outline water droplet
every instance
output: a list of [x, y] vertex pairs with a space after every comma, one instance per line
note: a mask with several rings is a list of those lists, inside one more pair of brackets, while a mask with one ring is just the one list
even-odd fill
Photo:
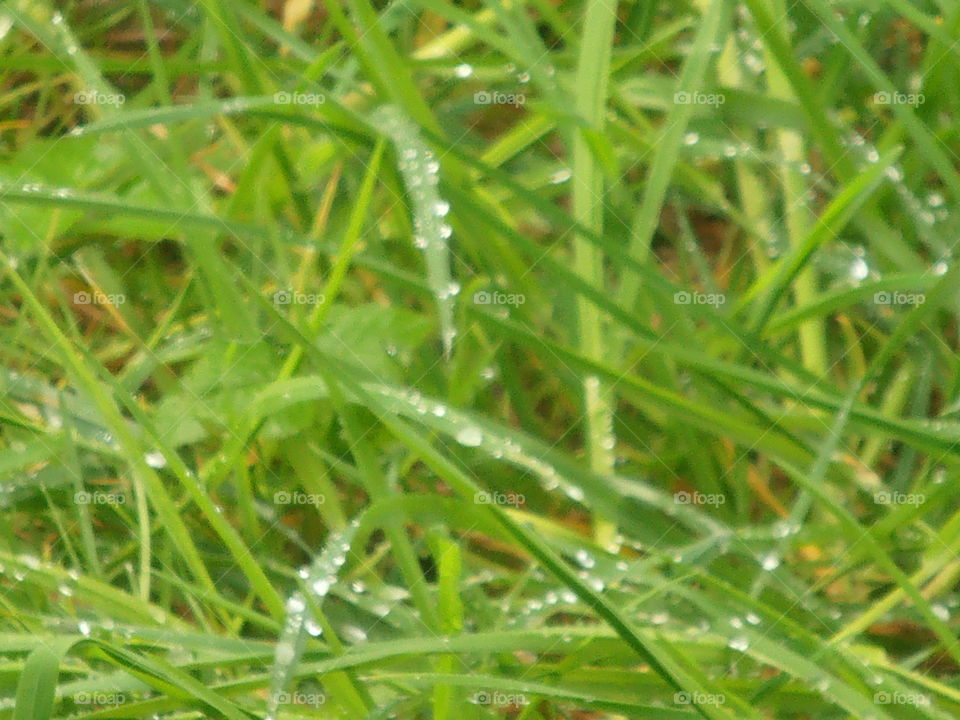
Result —
[[432, 414], [437, 417], [443, 417], [446, 415], [447, 409], [444, 405], [440, 404], [436, 404], [432, 410]]
[[144, 458], [145, 462], [151, 467], [157, 469], [165, 467], [167, 463], [166, 459], [162, 453], [158, 451], [154, 451], [145, 455]]
[[308, 634], [314, 637], [318, 637], [322, 635], [323, 630], [321, 625], [314, 620], [310, 618], [305, 624], [305, 628]]
[[572, 177], [572, 171], [567, 168], [563, 168], [552, 173], [549, 178], [549, 182], [552, 184], [560, 184], [566, 182]]
[[584, 549], [580, 549], [575, 552], [575, 559], [580, 566], [587, 569], [593, 568], [595, 565], [595, 559]]
[[780, 564], [780, 558], [775, 554], [771, 553], [761, 557], [759, 561], [762, 568], [766, 571], [771, 571], [777, 568]]
[[934, 615], [944, 622], [948, 622], [950, 619], [950, 613], [948, 609], [945, 605], [941, 604], [936, 604], [931, 607], [931, 609]]
[[734, 617], [730, 619], [729, 623], [733, 628], [738, 629], [742, 629], [743, 623], [738, 617]]
[[277, 646], [275, 652], [275, 663], [282, 665], [288, 665], [293, 661], [296, 653], [292, 644], [284, 643]]
[[433, 207], [435, 215], [439, 217], [444, 217], [449, 213], [450, 207], [449, 202], [441, 200], [435, 202]]
[[481, 430], [473, 425], [460, 429], [456, 435], [457, 442], [466, 447], [477, 447], [483, 442], [483, 435]]
[[286, 604], [286, 609], [289, 614], [297, 614], [303, 612], [306, 606], [304, 600], [300, 597], [295, 595], [289, 598]]
[[869, 267], [863, 258], [857, 257], [850, 266], [849, 274], [851, 279], [857, 282], [861, 281], [868, 277], [869, 273]]
[[746, 622], [752, 625], [759, 625], [762, 619], [754, 613], [750, 612], [745, 615]]
[[938, 261], [932, 268], [931, 272], [935, 275], [940, 276], [944, 275], [948, 271], [948, 266], [946, 262], [942, 261]]
[[930, 207], [940, 207], [944, 205], [944, 197], [939, 193], [934, 192], [927, 196], [926, 201]]
[[474, 71], [472, 66], [467, 63], [461, 63], [454, 68], [454, 74], [459, 78], [466, 78], [472, 75]]
[[650, 620], [651, 624], [659, 626], [665, 624], [669, 621], [670, 617], [668, 613], [664, 612], [658, 612], [651, 615]]
[[344, 625], [341, 632], [345, 639], [354, 644], [362, 643], [367, 640], [367, 633], [362, 629], [353, 625]]
[[694, 132], [690, 132], [685, 135], [683, 139], [683, 143], [689, 146], [695, 145], [699, 141], [700, 137], [699, 133]]
[[749, 647], [749, 640], [744, 636], [737, 636], [730, 639], [728, 643], [728, 647], [739, 652], [745, 652]]
[[78, 631], [83, 635], [87, 637], [91, 635], [91, 627], [89, 621], [83, 620], [78, 623]]
[[312, 591], [318, 596], [321, 597], [325, 596], [329, 591], [331, 583], [324, 577], [313, 582], [311, 586]]

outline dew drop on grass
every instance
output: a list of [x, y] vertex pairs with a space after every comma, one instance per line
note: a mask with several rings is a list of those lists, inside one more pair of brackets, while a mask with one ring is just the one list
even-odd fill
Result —
[[391, 139], [402, 161], [398, 166], [409, 193], [412, 209], [415, 246], [424, 251], [428, 282], [436, 299], [444, 355], [450, 357], [457, 333], [454, 327], [453, 298], [448, 291], [451, 282], [450, 251], [448, 240], [452, 237], [452, 228], [442, 220], [449, 210], [449, 204], [440, 197], [436, 189], [439, 177], [440, 166], [421, 136], [418, 127], [395, 106], [386, 105], [377, 109], [371, 117], [373, 124], [378, 127]]
[[694, 145], [698, 142], [700, 138], [699, 133], [694, 132], [690, 132], [685, 135], [683, 139], [684, 144], [690, 146]]
[[856, 257], [850, 267], [849, 274], [851, 279], [856, 282], [862, 281], [868, 277], [869, 273], [869, 267], [863, 258]]
[[468, 447], [478, 447], [483, 442], [483, 435], [481, 430], [474, 426], [468, 426], [459, 430], [456, 435], [456, 441], [462, 445]]
[[947, 623], [950, 619], [950, 612], [946, 606], [942, 604], [936, 604], [931, 607], [931, 609], [934, 615], [939, 619]]
[[666, 624], [670, 618], [669, 614], [665, 612], [657, 612], [650, 616], [650, 620], [651, 624], [658, 626]]
[[308, 634], [312, 637], [318, 637], [322, 635], [323, 630], [321, 625], [314, 620], [312, 619], [306, 621], [305, 625], [305, 629]]
[[738, 617], [734, 617], [730, 619], [729, 623], [733, 628], [738, 629], [742, 629], [743, 623]]
[[596, 563], [594, 558], [585, 549], [577, 550], [574, 557], [579, 565], [584, 568], [589, 569], [594, 567]]
[[471, 76], [474, 72], [473, 68], [470, 64], [466, 63], [461, 63], [454, 68], [454, 73], [456, 77], [463, 79]]
[[572, 171], [567, 168], [563, 168], [552, 173], [549, 178], [549, 182], [554, 185], [566, 182], [572, 177]]
[[931, 207], [936, 208], [940, 207], [944, 205], [944, 197], [939, 193], [931, 193], [926, 199], [927, 204]]
[[89, 622], [83, 620], [78, 623], [78, 630], [84, 637], [89, 637], [91, 633], [91, 627]]
[[147, 453], [144, 457], [145, 462], [151, 467], [157, 469], [165, 467], [167, 463], [165, 458], [162, 453], [158, 451]]
[[769, 553], [769, 554], [762, 556], [759, 560], [762, 569], [766, 571], [771, 571], [779, 567], [781, 561], [780, 560], [779, 556], [773, 553]]
[[745, 615], [746, 622], [752, 625], [759, 625], [761, 622], [761, 618], [754, 613], [750, 612]]
[[283, 643], [276, 646], [275, 657], [275, 662], [278, 664], [287, 664], [292, 662], [295, 656], [295, 650], [292, 644]]
[[367, 635], [364, 630], [354, 625], [346, 625], [342, 627], [341, 632], [342, 636], [349, 642], [353, 644], [358, 644], [367, 641]]
[[948, 266], [946, 262], [942, 261], [938, 261], [932, 268], [931, 271], [934, 275], [941, 276], [945, 274], [948, 270]]
[[749, 647], [749, 640], [744, 636], [735, 636], [729, 640], [728, 647], [739, 652], [745, 652]]
[[306, 606], [303, 598], [295, 594], [294, 596], [290, 597], [286, 605], [286, 609], [289, 614], [296, 614], [304, 611]]

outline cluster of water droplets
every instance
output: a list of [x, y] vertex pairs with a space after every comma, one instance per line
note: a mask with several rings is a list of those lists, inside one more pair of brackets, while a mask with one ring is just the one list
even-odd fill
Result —
[[393, 141], [399, 160], [398, 166], [412, 204], [414, 235], [414, 245], [424, 253], [429, 283], [437, 301], [444, 351], [449, 356], [457, 333], [453, 320], [454, 299], [460, 290], [460, 285], [451, 278], [449, 241], [453, 231], [446, 219], [451, 205], [440, 196], [437, 190], [440, 168], [439, 162], [422, 138], [416, 125], [394, 106], [386, 105], [379, 108], [372, 114], [372, 121]]
[[[949, 263], [952, 259], [952, 247], [945, 245], [941, 238], [941, 234], [934, 231], [936, 224], [945, 223], [952, 218], [943, 195], [937, 191], [930, 192], [922, 199], [907, 186], [903, 169], [896, 163], [886, 168], [885, 177], [896, 193], [908, 215], [918, 221], [915, 226], [921, 238], [937, 258], [930, 268], [932, 275], [944, 275], [949, 268]], [[877, 163], [881, 157], [877, 148], [858, 132], [840, 140], [843, 146], [859, 151], [859, 155], [865, 162], [864, 166]]]
[[[303, 651], [308, 637], [316, 637], [322, 634], [322, 627], [308, 610], [308, 598], [320, 604], [337, 581], [338, 571], [345, 565], [353, 538], [360, 524], [355, 519], [343, 531], [331, 535], [324, 548], [311, 564], [300, 569], [298, 575], [304, 589], [291, 595], [285, 605], [286, 616], [275, 651], [270, 694], [268, 699], [266, 720], [275, 720], [284, 691], [290, 682]], [[345, 628], [348, 639], [357, 642], [356, 636], [350, 637], [349, 629]]]
[[529, 453], [513, 438], [488, 429], [482, 428], [456, 409], [424, 397], [420, 392], [370, 384], [367, 388], [398, 402], [393, 409], [408, 416], [418, 416], [440, 431], [452, 436], [461, 446], [475, 448], [481, 448], [494, 458], [504, 460], [531, 472], [540, 482], [545, 491], [551, 491], [559, 489], [575, 502], [583, 502], [586, 496], [581, 488], [563, 479], [552, 464]]

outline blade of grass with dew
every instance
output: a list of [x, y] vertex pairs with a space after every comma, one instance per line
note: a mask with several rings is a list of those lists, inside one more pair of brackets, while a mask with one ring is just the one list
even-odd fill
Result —
[[449, 358], [457, 332], [453, 319], [453, 306], [460, 286], [451, 279], [449, 244], [453, 228], [444, 220], [451, 206], [439, 196], [436, 188], [439, 178], [440, 165], [433, 153], [422, 139], [415, 125], [396, 107], [384, 106], [377, 110], [371, 119], [393, 142], [397, 156], [399, 169], [410, 197], [414, 228], [414, 245], [424, 252], [428, 281], [435, 296], [440, 323], [441, 337], [445, 355]]

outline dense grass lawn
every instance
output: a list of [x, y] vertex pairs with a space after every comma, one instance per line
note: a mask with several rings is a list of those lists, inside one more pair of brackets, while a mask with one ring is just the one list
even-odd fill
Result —
[[958, 361], [960, 194], [960, 5], [953, 0], [476, 0], [7, 0], [0, 16], [0, 720], [63, 718], [516, 720], [695, 719], [879, 720], [960, 718], [960, 375]]

